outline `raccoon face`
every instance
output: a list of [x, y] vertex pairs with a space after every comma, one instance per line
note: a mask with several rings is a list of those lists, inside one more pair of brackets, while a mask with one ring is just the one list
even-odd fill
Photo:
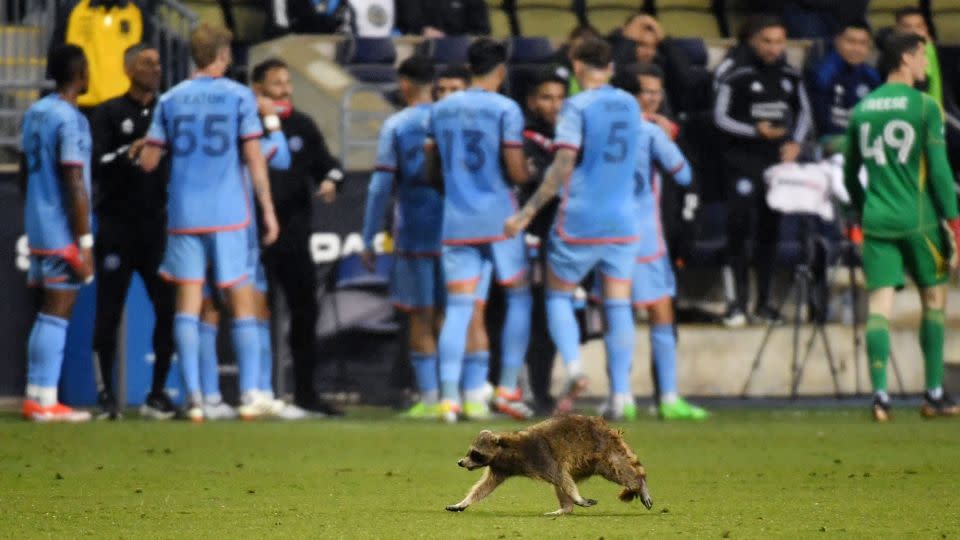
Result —
[[488, 430], [483, 430], [476, 439], [467, 454], [457, 462], [459, 466], [471, 471], [480, 467], [488, 466], [500, 451], [500, 438], [492, 432]]

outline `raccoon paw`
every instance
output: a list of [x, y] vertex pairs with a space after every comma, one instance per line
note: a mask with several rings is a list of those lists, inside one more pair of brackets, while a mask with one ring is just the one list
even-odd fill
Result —
[[458, 504], [454, 504], [456, 505], [449, 505], [444, 508], [448, 511], [455, 512], [463, 512], [466, 508], [465, 506], [461, 506]]
[[597, 504], [598, 502], [597, 500], [593, 499], [586, 498], [576, 503], [580, 506], [583, 507], [591, 507]]
[[543, 514], [546, 516], [559, 516], [566, 515], [572, 513], [572, 508], [560, 508], [560, 509], [550, 512]]

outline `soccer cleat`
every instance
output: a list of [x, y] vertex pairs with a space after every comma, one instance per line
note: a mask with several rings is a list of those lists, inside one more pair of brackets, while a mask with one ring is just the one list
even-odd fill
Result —
[[891, 407], [890, 402], [875, 396], [873, 402], [871, 409], [874, 421], [878, 423], [885, 423], [892, 420]]
[[231, 420], [237, 418], [237, 411], [228, 404], [222, 401], [214, 402], [206, 402], [200, 407], [202, 416], [206, 419], [211, 420]]
[[747, 318], [743, 310], [737, 307], [731, 307], [724, 316], [722, 320], [724, 326], [731, 328], [741, 328], [747, 325]]
[[429, 405], [423, 402], [418, 402], [400, 415], [402, 419], [418, 420], [433, 419], [437, 417], [439, 413], [439, 404], [435, 404]]
[[293, 404], [285, 404], [282, 410], [277, 413], [276, 417], [281, 420], [291, 421], [296, 420], [302, 420], [310, 418], [320, 418], [324, 416], [319, 413], [311, 413]]
[[681, 398], [678, 398], [670, 404], [662, 403], [660, 406], [660, 415], [663, 420], [704, 420], [709, 417], [709, 413], [704, 409], [691, 404]]
[[161, 392], [157, 393], [151, 392], [147, 396], [145, 401], [141, 407], [139, 412], [141, 417], [156, 420], [168, 420], [173, 418], [176, 414], [176, 409], [166, 392]]
[[112, 421], [121, 419], [122, 415], [115, 398], [112, 394], [106, 391], [101, 391], [98, 396], [98, 402], [99, 410], [96, 414], [95, 418], [98, 420], [110, 420]]
[[308, 412], [313, 416], [332, 417], [343, 417], [345, 412], [333, 404], [325, 400], [314, 397], [309, 399], [295, 402], [296, 406]]
[[638, 416], [638, 406], [634, 403], [626, 403], [618, 408], [608, 403], [602, 408], [603, 410], [599, 413], [605, 420], [617, 422], [622, 421], [632, 422], [637, 420]]
[[451, 400], [442, 400], [437, 409], [437, 416], [441, 422], [452, 424], [456, 423], [458, 421], [461, 410], [460, 406]]
[[574, 404], [577, 398], [586, 391], [589, 386], [589, 378], [585, 375], [580, 375], [570, 379], [568, 383], [567, 390], [556, 402], [554, 413], [558, 415], [570, 413], [574, 409]]
[[463, 416], [469, 420], [486, 420], [491, 418], [491, 412], [487, 401], [466, 401], [463, 406]]
[[493, 402], [494, 409], [498, 412], [520, 421], [529, 419], [534, 416], [534, 412], [522, 399], [522, 394], [519, 388], [515, 389], [512, 393], [498, 387]]
[[929, 392], [925, 392], [922, 406], [920, 411], [922, 416], [926, 418], [947, 417], [960, 415], [960, 408], [952, 398], [944, 391], [939, 399], [933, 399]]
[[58, 403], [47, 407], [43, 407], [34, 400], [25, 400], [23, 404], [22, 411], [24, 418], [30, 421], [41, 423], [63, 422], [68, 423], [88, 422], [93, 417], [88, 411], [77, 411], [65, 405]]
[[769, 305], [765, 305], [757, 310], [755, 314], [755, 319], [764, 325], [775, 326], [780, 326], [785, 323], [784, 319], [780, 312], [775, 308]]
[[275, 411], [274, 400], [266, 398], [258, 393], [250, 399], [248, 403], [242, 404], [237, 408], [237, 412], [241, 420], [248, 421], [272, 416]]

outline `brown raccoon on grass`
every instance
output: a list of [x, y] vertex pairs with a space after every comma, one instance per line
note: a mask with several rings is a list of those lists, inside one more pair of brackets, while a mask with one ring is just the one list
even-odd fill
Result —
[[458, 461], [458, 466], [471, 470], [482, 467], [488, 467], [483, 476], [472, 488], [461, 502], [445, 507], [450, 511], [459, 512], [490, 494], [499, 485], [510, 476], [524, 476], [552, 484], [560, 503], [559, 509], [546, 515], [560, 515], [572, 512], [574, 505], [589, 507], [596, 504], [596, 500], [582, 498], [576, 483], [597, 474], [624, 487], [618, 498], [626, 503], [638, 497], [647, 509], [652, 508], [652, 500], [646, 485], [645, 469], [623, 439], [621, 430], [611, 429], [602, 418], [571, 415], [550, 419], [520, 431], [495, 433], [486, 429], [480, 432], [465, 457]]

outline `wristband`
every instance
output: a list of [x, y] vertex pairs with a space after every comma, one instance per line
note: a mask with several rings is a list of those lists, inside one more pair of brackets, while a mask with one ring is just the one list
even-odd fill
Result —
[[281, 125], [279, 117], [275, 114], [271, 114], [263, 118], [263, 124], [265, 128], [269, 131], [276, 131], [280, 129]]
[[88, 233], [79, 237], [77, 242], [77, 246], [82, 249], [92, 249], [94, 246], [94, 238], [92, 234]]
[[76, 244], [70, 244], [61, 250], [59, 254], [62, 258], [72, 269], [77, 270], [82, 266], [82, 262], [78, 248]]
[[341, 170], [334, 168], [327, 173], [326, 178], [336, 183], [342, 182], [344, 178], [344, 175]]

